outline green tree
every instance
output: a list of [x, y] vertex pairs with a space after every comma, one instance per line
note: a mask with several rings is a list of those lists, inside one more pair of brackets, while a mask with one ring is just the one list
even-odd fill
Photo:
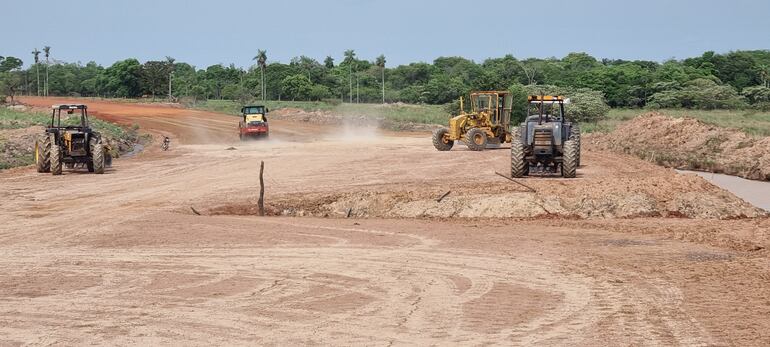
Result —
[[36, 71], [37, 79], [36, 88], [37, 86], [37, 95], [39, 98], [40, 94], [40, 82], [39, 61], [39, 56], [41, 52], [36, 48], [31, 52], [33, 54]]
[[300, 99], [305, 100], [309, 99], [313, 88], [311, 81], [303, 74], [298, 74], [294, 75], [288, 76], [282, 80], [282, 93], [287, 98], [294, 100]]
[[429, 103], [437, 103], [441, 104], [450, 102], [462, 95], [470, 92], [459, 76], [451, 77], [446, 75], [440, 74], [431, 79], [425, 87], [424, 91], [419, 100], [420, 102]]
[[353, 87], [352, 83], [353, 75], [353, 67], [356, 61], [355, 55], [356, 57], [355, 51], [351, 49], [344, 51], [344, 57], [343, 64], [347, 65], [348, 69], [349, 89], [349, 102], [352, 103]]
[[142, 66], [137, 59], [130, 58], [115, 63], [105, 70], [106, 84], [106, 89], [111, 95], [119, 97], [137, 97], [141, 95], [141, 78]]
[[298, 72], [303, 73], [307, 75], [308, 79], [312, 81], [321, 79], [322, 67], [320, 63], [314, 59], [303, 55], [299, 57], [295, 57], [291, 60], [289, 65], [294, 68]]
[[50, 51], [51, 47], [49, 46], [44, 46], [44, 47], [43, 51], [45, 56], [46, 62], [45, 80], [44, 95], [47, 96], [49, 95], [49, 63]]
[[385, 56], [381, 53], [376, 59], [375, 65], [379, 67], [380, 68], [381, 76], [382, 98], [382, 103], [385, 104], [385, 68], [386, 60]]
[[147, 61], [142, 65], [141, 74], [141, 82], [143, 91], [150, 93], [154, 99], [156, 95], [163, 94], [168, 85], [169, 77], [173, 67], [173, 61], [165, 60], [167, 61]]
[[267, 65], [267, 59], [266, 50], [258, 50], [258, 54], [252, 59], [258, 62], [257, 63], [260, 69], [261, 73], [261, 90], [260, 94], [261, 94], [262, 101], [266, 101], [266, 96], [265, 73], [265, 69]]
[[334, 68], [334, 60], [331, 56], [327, 56], [324, 60], [324, 65], [327, 69], [331, 69]]
[[4, 103], [7, 97], [9, 97], [12, 104], [14, 103], [14, 98], [17, 93], [20, 89], [23, 84], [20, 72], [18, 71], [10, 71], [6, 72], [0, 72], [0, 103]]
[[190, 94], [188, 95], [192, 96], [195, 101], [200, 100], [204, 100], [206, 99], [208, 94], [206, 90], [203, 86], [199, 85], [195, 85], [190, 88]]
[[310, 89], [310, 94], [309, 96], [311, 100], [322, 100], [331, 97], [332, 95], [331, 91], [327, 86], [319, 84], [313, 84], [311, 90]]
[[7, 72], [21, 68], [24, 62], [20, 59], [12, 56], [4, 57], [0, 56], [0, 73]]

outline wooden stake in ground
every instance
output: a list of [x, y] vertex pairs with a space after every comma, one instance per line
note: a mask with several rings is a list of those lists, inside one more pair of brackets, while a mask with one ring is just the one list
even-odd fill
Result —
[[512, 178], [498, 172], [496, 172], [494, 173], [513, 182], [528, 189], [528, 190], [532, 192], [536, 192], [537, 191], [533, 188], [515, 180]]
[[440, 196], [440, 197], [435, 200], [438, 202], [440, 202], [447, 196], [451, 193], [451, 189], [450, 191], [448, 191]]
[[259, 216], [264, 216], [264, 182], [263, 178], [264, 166], [264, 161], [261, 161], [260, 167], [259, 180], [260, 186], [260, 190], [258, 202]]

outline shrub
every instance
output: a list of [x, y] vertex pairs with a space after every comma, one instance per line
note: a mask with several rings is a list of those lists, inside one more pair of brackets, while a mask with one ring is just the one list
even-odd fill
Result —
[[763, 86], [754, 86], [750, 87], [744, 88], [741, 94], [747, 98], [749, 102], [753, 104], [770, 102], [770, 88]]
[[696, 79], [689, 82], [679, 89], [664, 90], [656, 93], [651, 96], [647, 106], [649, 108], [679, 108], [677, 107], [700, 109], [723, 109], [742, 108], [747, 107], [746, 98], [738, 94], [734, 88], [728, 85], [719, 85], [715, 81], [708, 79]]
[[752, 108], [759, 111], [770, 111], [770, 102], [759, 102], [752, 105]]

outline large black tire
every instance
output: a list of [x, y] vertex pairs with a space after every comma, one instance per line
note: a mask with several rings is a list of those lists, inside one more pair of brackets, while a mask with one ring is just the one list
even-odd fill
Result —
[[562, 167], [562, 176], [565, 178], [576, 178], [577, 161], [577, 157], [579, 149], [577, 142], [574, 140], [566, 140], [563, 147], [564, 149]]
[[103, 145], [101, 143], [97, 143], [92, 146], [91, 153], [92, 157], [91, 164], [93, 168], [93, 172], [97, 174], [103, 174], [105, 170], [105, 153]]
[[440, 128], [433, 131], [432, 137], [432, 141], [435, 148], [439, 151], [450, 151], [454, 144], [454, 140], [445, 140], [445, 135], [448, 134], [448, 129], [444, 128]]
[[511, 144], [511, 178], [517, 178], [522, 177], [528, 174], [528, 164], [524, 158], [525, 154], [524, 151], [524, 147], [519, 138], [513, 138]]
[[576, 141], [577, 145], [577, 166], [579, 167], [581, 164], [581, 132], [579, 124], [574, 123], [572, 127], [570, 137], [570, 139]]
[[37, 172], [41, 173], [45, 173], [50, 172], [51, 165], [50, 164], [51, 141], [51, 137], [47, 135], [43, 137], [39, 137], [36, 141], [35, 146], [35, 160], [36, 164]]
[[488, 141], [487, 134], [482, 129], [476, 128], [472, 128], [467, 132], [466, 137], [466, 144], [469, 149], [473, 151], [483, 151], [486, 147]]
[[62, 175], [62, 152], [61, 147], [57, 145], [52, 145], [50, 153], [50, 170], [53, 175]]

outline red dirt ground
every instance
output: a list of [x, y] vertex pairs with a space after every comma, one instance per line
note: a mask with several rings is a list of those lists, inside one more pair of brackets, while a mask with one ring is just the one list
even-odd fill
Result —
[[[96, 116], [174, 137], [169, 153], [153, 148], [134, 158], [118, 160], [104, 176], [67, 171], [61, 176], [38, 174], [31, 167], [0, 172], [0, 332], [0, 345], [45, 344], [307, 345], [311, 344], [400, 345], [769, 345], [770, 335], [770, 222], [748, 204], [692, 175], [682, 175], [633, 158], [586, 149], [578, 179], [531, 178], [523, 181], [538, 191], [530, 194], [493, 174], [508, 171], [508, 150], [436, 152], [427, 137], [403, 137], [396, 134], [344, 132], [303, 123], [273, 121], [270, 142], [237, 142], [237, 117], [172, 107], [87, 100], [91, 112]], [[261, 217], [211, 214], [241, 212], [256, 202], [259, 161], [265, 161], [268, 205], [297, 217]], [[41, 106], [83, 100], [22, 98], [25, 103]], [[430, 200], [451, 189], [443, 205]], [[338, 218], [352, 206], [354, 219]], [[204, 215], [193, 215], [191, 206]]]

